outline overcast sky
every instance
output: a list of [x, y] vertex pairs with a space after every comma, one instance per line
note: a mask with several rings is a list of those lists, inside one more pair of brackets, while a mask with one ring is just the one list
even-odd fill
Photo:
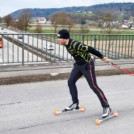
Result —
[[134, 0], [0, 0], [0, 16], [2, 17], [8, 14], [10, 14], [10, 13], [20, 9], [27, 8], [59, 8], [64, 7], [81, 6], [89, 6], [97, 4], [101, 4], [115, 2], [113, 3], [122, 2], [134, 2]]

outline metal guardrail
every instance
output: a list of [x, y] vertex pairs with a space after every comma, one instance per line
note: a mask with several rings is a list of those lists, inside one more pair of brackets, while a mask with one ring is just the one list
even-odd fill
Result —
[[[57, 35], [55, 34], [7, 34], [5, 33], [0, 35], [4, 36], [3, 37], [3, 46], [0, 50], [0, 64], [17, 63], [24, 65], [25, 63], [36, 62], [59, 62], [72, 61], [74, 60], [71, 55], [67, 52], [65, 47], [63, 45], [59, 45], [57, 41]], [[96, 34], [71, 34], [71, 38], [78, 40], [82, 42], [87, 45], [94, 47], [106, 56], [113, 59], [115, 59], [134, 58], [134, 35], [116, 35]]]

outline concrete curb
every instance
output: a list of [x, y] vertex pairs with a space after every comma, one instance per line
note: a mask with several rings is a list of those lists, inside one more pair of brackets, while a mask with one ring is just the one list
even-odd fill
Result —
[[[71, 73], [68, 72], [64, 73], [54, 73], [39, 75], [40, 74], [34, 75], [30, 75], [20, 76], [10, 77], [0, 78], [0, 85], [12, 84], [27, 83], [33, 82], [46, 81], [55, 80], [59, 80], [68, 79], [68, 78], [70, 74]], [[116, 69], [112, 69], [114, 70], [97, 70], [96, 72], [96, 76], [102, 76], [117, 75], [123, 74], [125, 73], [121, 71]], [[128, 68], [130, 71], [134, 72], [134, 68]]]

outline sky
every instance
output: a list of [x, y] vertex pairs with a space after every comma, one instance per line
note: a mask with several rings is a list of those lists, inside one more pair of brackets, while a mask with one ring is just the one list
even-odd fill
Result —
[[59, 8], [64, 7], [81, 6], [91, 6], [96, 4], [113, 3], [113, 2], [116, 3], [129, 2], [133, 2], [134, 4], [134, 0], [0, 0], [0, 17], [3, 17], [17, 10], [25, 8]]

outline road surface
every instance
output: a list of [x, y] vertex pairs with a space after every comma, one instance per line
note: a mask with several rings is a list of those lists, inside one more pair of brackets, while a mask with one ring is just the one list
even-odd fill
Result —
[[0, 134], [98, 134], [96, 133], [103, 134], [133, 134], [134, 132], [134, 78], [129, 75], [119, 75], [117, 76], [106, 76], [97, 77], [98, 84], [103, 90], [113, 110], [117, 110], [119, 114], [119, 118], [114, 118], [105, 122], [98, 127], [95, 123], [95, 119], [101, 115], [102, 111], [101, 105], [96, 96], [89, 87], [85, 79], [83, 78], [78, 81], [77, 84], [79, 92], [80, 105], [86, 106], [86, 110], [83, 114], [81, 111], [65, 113], [55, 117], [52, 112], [56, 109], [61, 109], [71, 104], [71, 100], [70, 95], [68, 91], [67, 80], [52, 81], [44, 82], [31, 83], [11, 85], [5, 85], [0, 87]]

